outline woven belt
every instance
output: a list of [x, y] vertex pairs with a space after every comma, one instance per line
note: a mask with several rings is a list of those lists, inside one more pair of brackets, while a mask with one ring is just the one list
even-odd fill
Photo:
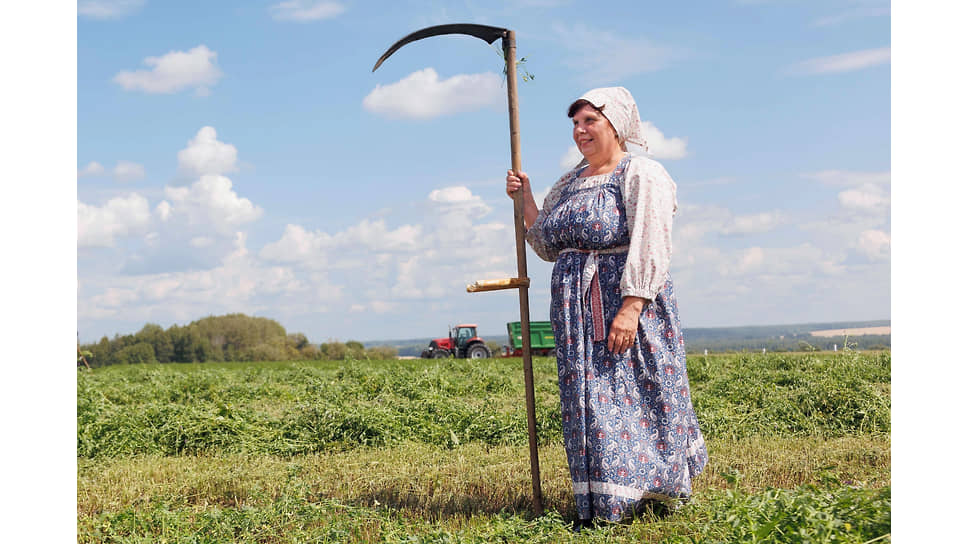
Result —
[[598, 255], [624, 253], [628, 251], [629, 245], [597, 250], [585, 250], [573, 248], [562, 249], [559, 253], [582, 253], [588, 255], [581, 274], [581, 287], [583, 299], [588, 299], [591, 307], [593, 326], [593, 342], [605, 340], [605, 327], [604, 310], [598, 273]]

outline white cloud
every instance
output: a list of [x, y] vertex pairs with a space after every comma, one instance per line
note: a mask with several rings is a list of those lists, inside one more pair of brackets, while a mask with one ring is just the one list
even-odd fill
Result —
[[734, 216], [722, 227], [721, 234], [732, 235], [737, 235], [758, 234], [771, 231], [785, 222], [784, 215], [777, 211], [771, 211], [745, 215]]
[[339, 15], [344, 12], [346, 8], [340, 3], [326, 0], [289, 0], [272, 5], [269, 9], [272, 14], [272, 19], [284, 21], [306, 22], [331, 18]]
[[189, 141], [186, 148], [178, 152], [178, 166], [180, 171], [192, 176], [211, 175], [219, 175], [237, 170], [237, 151], [235, 146], [218, 141], [216, 130], [210, 126], [204, 126], [196, 134], [194, 138]]
[[765, 253], [763, 249], [759, 247], [752, 247], [743, 251], [738, 262], [738, 273], [749, 273], [759, 268], [763, 265], [765, 258]]
[[473, 194], [466, 186], [454, 186], [432, 191], [428, 196], [430, 210], [428, 218], [433, 220], [434, 226], [433, 236], [439, 244], [458, 247], [470, 241], [474, 235], [475, 222], [490, 213], [491, 209], [479, 196]]
[[251, 256], [245, 247], [246, 236], [236, 232], [233, 250], [211, 269], [105, 278], [92, 278], [86, 283], [92, 293], [78, 308], [78, 319], [95, 319], [118, 318], [135, 323], [185, 321], [203, 316], [239, 312], [254, 314], [265, 308], [268, 300], [285, 305], [296, 305], [320, 284], [312, 288], [295, 277], [292, 270], [284, 267], [263, 265]]
[[171, 204], [166, 201], [162, 201], [156, 206], [155, 211], [156, 215], [163, 221], [167, 221], [171, 216], [171, 211], [172, 209]]
[[78, 170], [77, 178], [88, 176], [95, 176], [103, 174], [105, 170], [103, 166], [96, 161], [92, 161], [86, 165], [83, 169]]
[[462, 186], [453, 186], [431, 191], [428, 196], [428, 200], [437, 206], [442, 209], [457, 210], [466, 215], [478, 217], [482, 216], [490, 212], [490, 207], [484, 203], [480, 196], [474, 195], [469, 188]]
[[191, 239], [189, 244], [193, 247], [199, 248], [203, 248], [212, 246], [216, 242], [213, 238], [206, 236], [199, 236]]
[[658, 70], [685, 56], [684, 50], [665, 46], [660, 46], [642, 37], [623, 38], [610, 30], [592, 29], [579, 24], [569, 27], [562, 25], [553, 25], [552, 29], [558, 37], [562, 47], [568, 51], [565, 64], [582, 74], [587, 83], [593, 85], [603, 85], [633, 76]]
[[502, 78], [498, 74], [492, 73], [457, 75], [442, 81], [433, 68], [426, 68], [411, 74], [398, 82], [387, 85], [379, 85], [364, 98], [362, 107], [371, 112], [393, 118], [426, 119], [466, 111], [471, 111], [489, 107], [500, 107], [506, 94], [502, 86]]
[[746, 214], [735, 214], [730, 210], [720, 206], [712, 206], [684, 205], [679, 210], [673, 233], [676, 245], [685, 245], [690, 246], [699, 243], [701, 239], [709, 235], [720, 236], [745, 236], [770, 232], [791, 221], [786, 214], [778, 210]]
[[883, 64], [890, 63], [891, 51], [890, 47], [882, 48], [870, 49], [841, 54], [810, 59], [797, 63], [790, 68], [790, 72], [794, 74], [808, 75], [849, 72]]
[[262, 216], [263, 210], [252, 203], [249, 199], [240, 197], [232, 188], [232, 182], [227, 177], [216, 175], [205, 175], [189, 187], [165, 187], [165, 196], [170, 203], [169, 216], [181, 218], [189, 225], [210, 225], [224, 235], [242, 224], [254, 221]]
[[115, 238], [140, 233], [149, 224], [150, 214], [147, 198], [137, 194], [132, 194], [125, 197], [118, 197], [110, 199], [105, 205], [100, 207], [88, 205], [78, 200], [77, 206], [78, 228], [78, 247], [110, 247], [114, 245]]
[[687, 154], [687, 139], [675, 137], [671, 138], [666, 138], [662, 132], [649, 121], [643, 121], [643, 131], [650, 154], [659, 159], [669, 159], [671, 160], [684, 158]]
[[584, 158], [576, 146], [571, 146], [559, 160], [559, 166], [561, 170], [566, 171], [575, 167]]
[[302, 262], [308, 265], [317, 258], [321, 261], [324, 254], [324, 248], [329, 245], [330, 236], [324, 232], [310, 233], [299, 225], [287, 224], [280, 239], [263, 247], [259, 254], [261, 258], [283, 262]]
[[421, 227], [412, 225], [404, 225], [394, 230], [389, 230], [384, 220], [369, 221], [365, 219], [356, 225], [350, 227], [345, 231], [333, 237], [332, 243], [335, 247], [343, 249], [350, 248], [359, 248], [372, 251], [385, 252], [414, 251], [420, 246]]
[[890, 207], [890, 195], [881, 185], [865, 184], [860, 187], [843, 191], [838, 194], [838, 201], [842, 206], [851, 210], [878, 214], [886, 212]]
[[363, 220], [334, 235], [320, 231], [311, 232], [298, 225], [288, 224], [279, 240], [266, 245], [259, 253], [260, 257], [274, 261], [298, 263], [308, 267], [341, 266], [338, 260], [352, 260], [373, 251], [378, 258], [380, 253], [396, 253], [420, 250], [423, 228], [415, 225], [404, 225], [392, 230], [388, 229], [384, 220]]
[[[330, 285], [355, 294], [354, 303], [359, 305], [358, 311], [390, 311], [399, 300], [439, 301], [452, 299], [455, 293], [463, 293], [467, 284], [479, 279], [514, 275], [514, 241], [510, 218], [500, 222], [491, 222], [491, 208], [465, 186], [455, 186], [434, 190], [417, 206], [419, 223], [390, 226], [382, 219], [365, 219], [341, 231], [331, 233], [310, 230], [298, 225], [287, 225], [280, 239], [263, 247], [259, 254], [260, 258], [291, 265], [298, 271], [326, 271], [334, 277], [327, 277]], [[388, 305], [383, 309], [372, 306], [372, 300]]]
[[209, 49], [204, 45], [200, 45], [188, 51], [172, 51], [160, 57], [146, 57], [143, 63], [152, 68], [150, 70], [120, 71], [113, 80], [126, 90], [137, 90], [152, 94], [159, 93], [169, 94], [193, 87], [198, 95], [208, 95], [210, 87], [216, 84], [223, 74], [216, 64], [217, 53]]
[[871, 260], [888, 260], [890, 256], [891, 235], [883, 231], [882, 230], [863, 230], [857, 242], [857, 249]]
[[118, 19], [139, 9], [144, 5], [145, 0], [79, 0], [77, 7], [78, 15], [96, 19]]
[[134, 162], [121, 160], [117, 163], [112, 172], [113, 176], [117, 182], [129, 182], [141, 179], [145, 176], [145, 171], [142, 165]]
[[890, 171], [876, 172], [848, 171], [832, 169], [827, 170], [803, 174], [803, 177], [816, 180], [826, 185], [835, 186], [854, 186], [868, 184], [885, 185], [890, 184], [891, 178]]

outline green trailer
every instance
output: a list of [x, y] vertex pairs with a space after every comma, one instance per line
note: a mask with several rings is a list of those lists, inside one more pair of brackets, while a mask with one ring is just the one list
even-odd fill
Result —
[[[545, 356], [553, 354], [555, 346], [554, 337], [550, 321], [530, 321], [530, 327], [531, 349], [532, 355]], [[504, 357], [518, 357], [522, 356], [522, 342], [521, 321], [507, 323], [507, 327], [509, 344], [504, 346]]]

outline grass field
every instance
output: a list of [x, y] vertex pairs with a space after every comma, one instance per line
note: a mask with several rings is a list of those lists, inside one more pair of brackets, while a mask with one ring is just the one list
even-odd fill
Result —
[[572, 533], [573, 503], [560, 433], [554, 360], [535, 359], [539, 449], [546, 514], [536, 518], [531, 514], [531, 491], [520, 359], [375, 361], [117, 366], [77, 374], [78, 542], [260, 542], [857, 542], [890, 542], [890, 353], [843, 352], [836, 354], [738, 354], [688, 358], [694, 403], [709, 448], [710, 464], [694, 484], [694, 500], [673, 513], [658, 507], [631, 521]]

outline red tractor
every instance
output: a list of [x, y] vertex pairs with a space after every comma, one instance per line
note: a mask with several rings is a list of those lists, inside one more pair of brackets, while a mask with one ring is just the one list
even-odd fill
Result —
[[421, 358], [445, 358], [453, 356], [459, 358], [490, 358], [492, 354], [490, 349], [485, 344], [483, 339], [477, 336], [477, 324], [461, 324], [451, 329], [449, 337], [431, 340], [428, 347], [421, 354]]

